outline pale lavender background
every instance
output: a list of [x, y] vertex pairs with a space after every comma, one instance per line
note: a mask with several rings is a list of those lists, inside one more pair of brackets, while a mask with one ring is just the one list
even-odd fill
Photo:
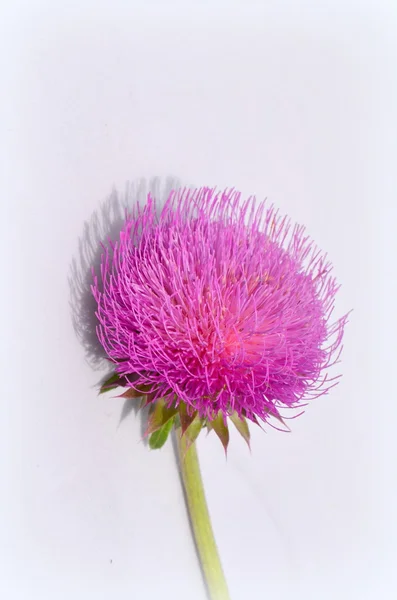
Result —
[[[234, 434], [227, 463], [214, 436], [200, 439], [199, 449], [213, 522], [233, 599], [309, 600], [343, 598], [396, 598], [395, 299], [396, 259], [396, 9], [393, 2], [209, 2], [153, 3], [128, 0], [63, 2], [4, 2], [0, 11], [1, 111], [1, 361], [2, 368], [0, 430], [0, 596], [6, 600], [184, 598], [203, 600], [205, 596], [189, 531], [171, 444], [154, 454], [140, 442], [141, 424], [132, 413], [119, 424], [123, 401], [97, 396], [95, 386], [105, 371], [87, 355], [72, 327], [68, 276], [85, 224], [116, 187], [123, 192], [126, 179], [138, 195], [153, 185], [160, 195], [170, 176], [188, 184], [231, 185], [269, 199], [306, 226], [313, 237], [328, 251], [343, 287], [337, 304], [338, 313], [355, 308], [346, 334], [342, 384], [328, 397], [314, 402], [289, 435], [253, 430], [252, 455]], [[100, 234], [107, 216], [97, 215]]]

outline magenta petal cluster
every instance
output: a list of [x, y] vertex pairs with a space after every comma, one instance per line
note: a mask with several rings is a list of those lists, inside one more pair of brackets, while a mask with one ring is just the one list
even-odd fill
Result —
[[158, 208], [150, 195], [145, 207], [136, 207], [127, 218], [118, 240], [111, 242], [104, 248], [100, 274], [94, 274], [93, 293], [97, 303], [98, 337], [117, 371], [132, 386], [148, 385], [154, 392], [153, 398], [166, 397], [170, 403], [183, 403], [211, 421], [221, 411], [225, 416], [235, 412], [254, 421], [280, 415], [280, 409], [297, 406], [328, 391], [337, 381], [327, 378], [327, 369], [338, 359], [346, 316], [336, 321], [331, 321], [337, 285], [325, 256], [313, 244], [301, 226], [293, 226], [272, 207], [253, 198], [243, 201], [239, 192], [232, 190], [221, 192], [208, 188], [173, 191], [162, 208]]

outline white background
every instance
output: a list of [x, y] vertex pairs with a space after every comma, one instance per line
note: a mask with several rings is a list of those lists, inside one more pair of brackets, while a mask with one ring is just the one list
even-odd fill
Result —
[[90, 308], [85, 272], [113, 215], [112, 187], [141, 195], [150, 187], [166, 189], [170, 177], [187, 184], [229, 186], [267, 198], [307, 227], [314, 240], [329, 253], [342, 286], [337, 305], [338, 314], [354, 308], [346, 333], [340, 385], [328, 396], [313, 402], [288, 434], [254, 430], [251, 457], [242, 440], [233, 435], [227, 462], [213, 434], [198, 443], [213, 523], [233, 600], [366, 598], [387, 600], [397, 597], [395, 345], [396, 213], [396, 54], [397, 10], [392, 2], [169, 2], [99, 1], [57, 2], [4, 2], [1, 9], [1, 277], [0, 550], [0, 596], [5, 599], [111, 600], [164, 598], [204, 600], [205, 594], [188, 526], [172, 445], [153, 453], [141, 441], [141, 422], [133, 411], [127, 416], [122, 400], [97, 396], [96, 385], [106, 371], [95, 358], [84, 323]]

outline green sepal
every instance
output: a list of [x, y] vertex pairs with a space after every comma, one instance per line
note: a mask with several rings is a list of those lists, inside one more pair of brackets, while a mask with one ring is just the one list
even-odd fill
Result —
[[250, 449], [250, 433], [247, 421], [243, 415], [241, 418], [235, 410], [229, 417], [232, 422], [240, 434], [246, 442]]
[[190, 423], [184, 432], [182, 430], [182, 436], [185, 436], [186, 452], [191, 445], [195, 442], [199, 434], [203, 427], [204, 419], [200, 417], [196, 413], [196, 415]]
[[207, 427], [209, 430], [213, 429], [219, 438], [225, 450], [226, 454], [229, 441], [229, 432], [227, 424], [225, 424], [222, 412], [220, 410], [216, 417], [212, 421], [208, 420]]
[[120, 377], [117, 373], [113, 373], [110, 377], [103, 382], [100, 388], [99, 393], [100, 394], [102, 394], [113, 389], [116, 389], [120, 384]]
[[184, 402], [180, 402], [178, 409], [179, 413], [182, 436], [195, 419], [197, 414], [197, 411], [192, 410], [189, 414], [186, 404]]
[[174, 406], [168, 407], [167, 406], [164, 399], [162, 398], [157, 400], [151, 413], [149, 417], [148, 423], [146, 431], [146, 435], [152, 434], [164, 426], [170, 419], [176, 415], [178, 408]]
[[175, 416], [167, 420], [161, 428], [155, 431], [150, 435], [149, 440], [149, 445], [152, 450], [161, 448], [165, 444], [173, 426], [174, 422]]
[[137, 386], [137, 388], [136, 389], [131, 387], [127, 388], [123, 393], [116, 397], [121, 398], [130, 399], [139, 398], [143, 396], [148, 395], [152, 389], [151, 386], [145, 385], [141, 385], [143, 386]]

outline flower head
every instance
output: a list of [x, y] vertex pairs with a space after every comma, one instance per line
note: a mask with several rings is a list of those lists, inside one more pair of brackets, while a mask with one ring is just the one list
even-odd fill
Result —
[[242, 203], [240, 193], [233, 190], [221, 192], [206, 188], [173, 192], [159, 213], [151, 196], [143, 208], [136, 208], [127, 218], [118, 240], [104, 248], [100, 276], [94, 275], [93, 293], [97, 302], [98, 336], [117, 372], [127, 386], [136, 390], [150, 390], [152, 401], [163, 397], [168, 407], [182, 403], [190, 414], [195, 413], [210, 423], [219, 416], [237, 415], [243, 418], [268, 420], [270, 416], [279, 417], [281, 407], [294, 407], [327, 391], [335, 382], [327, 379], [327, 370], [338, 357], [346, 317], [330, 323], [337, 286], [326, 258], [313, 244], [301, 226], [291, 226], [288, 220], [263, 202], [257, 204], [252, 197]]

